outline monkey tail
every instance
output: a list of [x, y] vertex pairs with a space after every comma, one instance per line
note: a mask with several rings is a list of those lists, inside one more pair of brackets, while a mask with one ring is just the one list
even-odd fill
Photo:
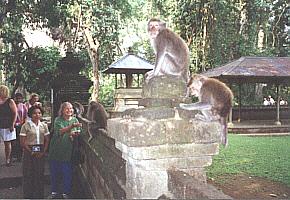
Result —
[[221, 117], [220, 120], [221, 126], [222, 124], [222, 128], [221, 143], [226, 147], [228, 145], [228, 141], [227, 136], [228, 132], [227, 121], [227, 117]]

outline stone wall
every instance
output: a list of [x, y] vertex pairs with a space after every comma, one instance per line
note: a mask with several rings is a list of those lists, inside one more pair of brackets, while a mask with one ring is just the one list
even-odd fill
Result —
[[[177, 105], [188, 100], [182, 96], [187, 92], [185, 91], [176, 90], [176, 95], [167, 92], [163, 95], [155, 97], [153, 93], [160, 94], [159, 90], [165, 91], [171, 88], [184, 88], [180, 84], [184, 84], [174, 77], [158, 77], [155, 86], [155, 81], [150, 83], [150, 88], [156, 88], [153, 90], [148, 89], [145, 84], [143, 104], [146, 108], [126, 110], [120, 117], [109, 119], [107, 132], [94, 133], [97, 134], [89, 144], [85, 136], [82, 148], [86, 155], [85, 163], [81, 167], [83, 175], [87, 180], [90, 190], [96, 198], [154, 199], [164, 196], [171, 198], [180, 198], [183, 196], [178, 193], [178, 182], [174, 172], [182, 172], [193, 178], [196, 182], [201, 184], [210, 191], [206, 183], [206, 174], [204, 168], [212, 164], [212, 156], [218, 153], [221, 136], [221, 125], [217, 122], [207, 122], [196, 120], [194, 116], [196, 112], [181, 110]], [[199, 192], [192, 192], [191, 195], [183, 197], [193, 198], [198, 197]], [[198, 188], [195, 190], [200, 192]]]
[[[88, 137], [87, 133], [83, 139], [81, 145], [81, 149], [85, 156], [85, 162], [80, 166], [81, 174], [84, 179], [86, 183], [89, 195], [96, 199], [102, 199], [107, 198], [111, 199], [116, 198], [126, 198], [125, 190], [121, 187], [126, 183], [126, 172], [125, 168], [126, 162], [122, 157], [122, 152], [115, 147], [115, 140], [109, 137], [103, 132], [98, 132], [92, 141], [88, 142]], [[83, 129], [86, 131], [86, 128]]]

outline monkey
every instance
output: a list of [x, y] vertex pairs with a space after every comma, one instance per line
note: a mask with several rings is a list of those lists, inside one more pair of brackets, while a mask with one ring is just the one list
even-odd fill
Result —
[[83, 105], [78, 102], [74, 102], [73, 105], [75, 111], [76, 117], [80, 118], [83, 121], [88, 124], [88, 129], [89, 137], [88, 141], [90, 142], [93, 138], [94, 133], [98, 132], [96, 131], [101, 131], [106, 132], [107, 128], [107, 123], [108, 115], [104, 108], [100, 103], [93, 101], [92, 100], [89, 104], [88, 110], [85, 118], [81, 115], [84, 113], [84, 109]]
[[73, 106], [74, 112], [76, 116], [77, 117], [82, 119], [83, 117], [82, 116], [85, 110], [83, 105], [81, 103], [77, 102], [73, 102], [72, 104]]
[[197, 114], [195, 118], [205, 121], [213, 121], [218, 120], [222, 126], [222, 130], [221, 143], [226, 147], [228, 143], [227, 136], [227, 119], [232, 107], [233, 95], [231, 89], [222, 82], [214, 78], [209, 78], [205, 76], [197, 74], [193, 74], [188, 82], [187, 86], [191, 95], [198, 97], [199, 102], [190, 104], [185, 104], [181, 103], [180, 106], [182, 109], [191, 110], [200, 110], [203, 115]]
[[147, 72], [145, 76], [147, 81], [151, 79], [151, 78], [155, 76], [168, 75], [172, 75], [181, 76], [184, 81], [187, 82], [189, 77], [189, 50], [186, 44], [182, 38], [172, 31], [166, 27], [166, 23], [159, 19], [153, 18], [148, 21], [147, 30], [149, 34], [151, 44], [153, 48], [156, 55], [155, 64], [155, 68], [151, 71]]
[[107, 129], [107, 123], [108, 115], [103, 105], [98, 102], [94, 101], [91, 101], [89, 104], [88, 110], [86, 116], [86, 117], [90, 122], [88, 125], [88, 132], [90, 136], [89, 138], [89, 142], [93, 137], [93, 133], [96, 133], [97, 131], [101, 131], [106, 133]]

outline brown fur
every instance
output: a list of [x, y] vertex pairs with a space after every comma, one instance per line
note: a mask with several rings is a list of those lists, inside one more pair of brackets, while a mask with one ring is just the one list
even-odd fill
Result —
[[[222, 143], [227, 146], [227, 119], [231, 109], [232, 108], [233, 94], [229, 87], [225, 84], [222, 82], [218, 80], [213, 78], [209, 78], [201, 75], [193, 74], [190, 79], [188, 83], [188, 87], [192, 87], [193, 86], [196, 91], [199, 91], [198, 98], [199, 96], [199, 102], [211, 104], [212, 106], [211, 112], [213, 116], [218, 114], [223, 130]], [[199, 89], [199, 81], [201, 82], [201, 86]]]
[[94, 126], [95, 130], [96, 129], [100, 128], [107, 129], [107, 123], [108, 115], [103, 106], [103, 105], [95, 101], [91, 101], [89, 105], [87, 115], [87, 119], [95, 123]]
[[[189, 71], [188, 69], [189, 63], [189, 50], [186, 44], [182, 38], [166, 27], [166, 23], [158, 19], [154, 18], [148, 22], [148, 30], [149, 34], [153, 33], [157, 33], [157, 36], [155, 37], [151, 35], [151, 42], [156, 54], [156, 58], [155, 67], [153, 71], [148, 73], [148, 78], [152, 78], [153, 76], [166, 75], [172, 75], [181, 76], [187, 83]], [[156, 31], [155, 27], [150, 28], [150, 23], [157, 22], [159, 23], [159, 27]], [[164, 59], [164, 62], [161, 61]]]
[[232, 103], [233, 97], [232, 91], [222, 82], [216, 79], [212, 78], [208, 78], [204, 80], [200, 93], [201, 93], [200, 100], [203, 102], [208, 102], [212, 104], [217, 113], [218, 114], [222, 117], [228, 117], [228, 115], [232, 107]]
[[88, 108], [87, 115], [87, 119], [91, 122], [89, 123], [88, 124], [88, 132], [90, 136], [88, 140], [89, 142], [94, 138], [92, 137], [100, 132], [98, 131], [105, 132], [106, 134], [107, 127], [107, 123], [108, 115], [103, 105], [98, 102], [94, 101], [91, 101]]

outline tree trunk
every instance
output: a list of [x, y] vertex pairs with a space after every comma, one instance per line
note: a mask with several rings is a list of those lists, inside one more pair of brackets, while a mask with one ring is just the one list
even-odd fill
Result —
[[247, 2], [246, 2], [242, 0], [240, 0], [240, 27], [239, 34], [243, 36], [244, 36], [245, 39], [249, 39], [247, 37], [247, 33], [246, 26], [248, 22], [248, 15], [247, 6]]
[[264, 42], [265, 34], [263, 28], [260, 27], [258, 34], [258, 42], [257, 46], [260, 50], [264, 49]]
[[262, 102], [263, 98], [263, 88], [267, 85], [259, 83], [258, 83], [256, 84], [255, 85], [255, 92], [256, 96], [255, 94], [255, 99]]
[[97, 51], [99, 47], [99, 42], [93, 39], [88, 28], [85, 28], [84, 31], [87, 40], [88, 46], [87, 48], [90, 58], [93, 68], [93, 86], [92, 99], [93, 101], [97, 101], [98, 100], [99, 88], [99, 79], [98, 60], [98, 56]]

